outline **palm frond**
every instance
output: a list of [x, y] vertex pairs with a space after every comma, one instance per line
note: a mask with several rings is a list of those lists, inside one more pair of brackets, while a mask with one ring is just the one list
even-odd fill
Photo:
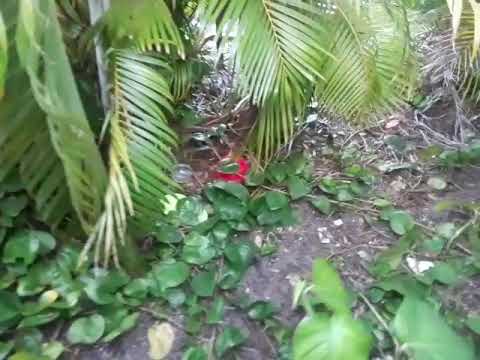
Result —
[[75, 82], [66, 53], [59, 24], [56, 15], [56, 6], [54, 0], [47, 0], [39, 2], [30, 0], [21, 0], [17, 29], [17, 49], [21, 64], [28, 74], [35, 99], [46, 116], [50, 137], [54, 148], [62, 163], [69, 191], [73, 206], [84, 230], [88, 233], [93, 229], [102, 211], [102, 200], [106, 186], [106, 173], [101, 157], [96, 145], [94, 136], [89, 126]]
[[[0, 181], [8, 175], [14, 168], [18, 168], [23, 182], [28, 192], [35, 201], [38, 218], [43, 221], [55, 227], [63, 221], [66, 215], [73, 212], [64, 174], [62, 164], [52, 145], [45, 116], [36, 102], [32, 92], [27, 74], [22, 70], [15, 50], [14, 43], [10, 43], [8, 68], [5, 86], [5, 95], [0, 104], [0, 164]], [[4, 14], [8, 30], [9, 39], [13, 40], [17, 16], [17, 4], [0, 4], [0, 11]]]
[[114, 0], [106, 18], [108, 31], [115, 45], [120, 45], [121, 41], [129, 43], [133, 41], [133, 45], [142, 51], [149, 51], [153, 50], [166, 52], [168, 54], [175, 50], [182, 58], [185, 53], [182, 38], [168, 6], [164, 0], [136, 0], [133, 4], [131, 0]]
[[426, 66], [424, 67], [425, 73], [429, 76], [431, 81], [445, 87], [454, 87], [463, 98], [468, 98], [478, 103], [480, 100], [480, 58], [473, 53], [472, 43], [475, 35], [475, 15], [469, 4], [464, 5], [458, 27], [455, 32], [451, 25], [446, 23], [451, 21], [451, 17], [445, 16], [440, 23], [439, 32], [432, 39], [433, 44], [430, 48], [426, 55]]
[[327, 14], [325, 20], [330, 22], [332, 26], [332, 46], [330, 50], [335, 57], [327, 59], [322, 69], [325, 81], [319, 81], [316, 92], [321, 104], [327, 111], [341, 115], [348, 119], [361, 119], [367, 116], [390, 111], [403, 104], [408, 97], [408, 93], [414, 84], [416, 70], [414, 58], [409, 49], [408, 23], [405, 14], [401, 13], [393, 7], [389, 9], [381, 2], [370, 3], [368, 7], [360, 10], [348, 6], [347, 2], [338, 1], [335, 13], [331, 15]]
[[294, 122], [296, 118], [299, 122], [302, 118], [306, 103], [305, 97], [296, 91], [295, 86], [291, 86], [288, 81], [282, 81], [282, 85], [279, 92], [275, 95], [270, 97], [260, 109], [256, 125], [250, 139], [250, 147], [261, 163], [266, 163], [274, 157], [279, 149], [292, 138], [294, 131]]
[[173, 99], [169, 83], [162, 73], [172, 71], [167, 64], [155, 57], [125, 50], [112, 52], [112, 95], [113, 103], [112, 114], [109, 120], [111, 144], [109, 155], [109, 185], [104, 202], [105, 212], [97, 223], [97, 228], [88, 241], [84, 251], [84, 256], [92, 246], [96, 246], [95, 257], [97, 263], [103, 250], [105, 267], [112, 257], [118, 266], [117, 249], [117, 241], [123, 243], [129, 216], [133, 216], [133, 223], [145, 233], [151, 232], [162, 210], [164, 197], [179, 187], [171, 178], [171, 172], [175, 159], [172, 151], [177, 145], [177, 136], [168, 126], [168, 119], [173, 113], [172, 103]]
[[4, 89], [6, 78], [6, 74], [8, 63], [8, 52], [7, 31], [6, 26], [4, 22], [2, 14], [0, 12], [0, 101], [4, 94]]
[[299, 0], [271, 0], [251, 1], [241, 0], [237, 1], [218, 0], [209, 2], [204, 11], [206, 18], [217, 22], [224, 28], [228, 28], [228, 21], [238, 20], [237, 37], [237, 63], [239, 67], [240, 86], [244, 93], [250, 95], [255, 104], [261, 105], [272, 95], [279, 92], [282, 80], [288, 80], [298, 91], [302, 92], [307, 83], [321, 77], [320, 69], [325, 53], [322, 41], [324, 33], [318, 18], [319, 10], [315, 5]]

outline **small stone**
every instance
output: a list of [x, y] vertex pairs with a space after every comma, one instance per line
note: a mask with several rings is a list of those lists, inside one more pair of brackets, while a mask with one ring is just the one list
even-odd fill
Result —
[[358, 256], [363, 259], [366, 260], [370, 260], [370, 255], [365, 251], [363, 250], [361, 250], [357, 252]]
[[339, 227], [343, 225], [343, 221], [342, 219], [338, 219], [333, 222], [334, 226]]
[[420, 261], [415, 258], [411, 257], [407, 257], [406, 260], [409, 267], [413, 272], [418, 273], [422, 273], [434, 267], [435, 265], [433, 262], [429, 261], [420, 260]]

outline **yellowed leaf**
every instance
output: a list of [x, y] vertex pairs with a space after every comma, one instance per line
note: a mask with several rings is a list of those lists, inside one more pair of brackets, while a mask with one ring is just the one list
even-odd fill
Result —
[[173, 327], [170, 324], [165, 322], [166, 323], [156, 324], [149, 328], [148, 333], [149, 347], [150, 345], [149, 355], [152, 360], [160, 360], [165, 359], [172, 349], [175, 338], [175, 335]]

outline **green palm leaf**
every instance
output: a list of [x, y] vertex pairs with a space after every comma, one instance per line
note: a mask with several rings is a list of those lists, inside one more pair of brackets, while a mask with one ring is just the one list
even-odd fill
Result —
[[297, 91], [302, 92], [308, 82], [321, 77], [320, 69], [325, 53], [322, 40], [324, 33], [319, 21], [320, 9], [306, 1], [296, 0], [269, 0], [253, 1], [241, 0], [235, 1], [217, 0], [208, 2], [203, 11], [207, 19], [218, 22], [223, 29], [229, 29], [229, 22], [238, 20], [237, 44], [237, 61], [240, 72], [240, 86], [244, 93], [250, 95], [255, 103], [261, 105], [272, 95], [278, 92], [282, 86], [282, 81], [289, 81], [291, 86], [295, 87]]
[[21, 0], [17, 29], [17, 48], [21, 64], [28, 74], [35, 99], [46, 116], [49, 131], [53, 146], [62, 163], [72, 203], [78, 217], [84, 229], [88, 233], [93, 229], [102, 210], [102, 200], [106, 185], [106, 178], [105, 169], [92, 132], [90, 128], [75, 84], [75, 80], [66, 54], [59, 23], [56, 17], [56, 6], [54, 0], [37, 1], [29, 0]]
[[250, 140], [251, 148], [261, 162], [267, 162], [275, 156], [278, 150], [292, 138], [294, 131], [294, 119], [298, 118], [302, 118], [306, 103], [305, 98], [302, 94], [298, 93], [295, 88], [290, 86], [289, 81], [284, 81], [278, 94], [269, 98], [261, 108], [257, 119], [257, 123]]
[[366, 8], [359, 10], [342, 1], [336, 1], [337, 6], [334, 14], [327, 14], [324, 20], [330, 22], [332, 30], [331, 51], [335, 58], [330, 58], [323, 64], [322, 72], [326, 81], [319, 81], [316, 91], [317, 97], [324, 108], [330, 112], [341, 115], [349, 119], [357, 118], [361, 119], [368, 116], [391, 111], [405, 103], [414, 84], [416, 71], [414, 58], [409, 50], [408, 22], [400, 7], [387, 8], [382, 2], [373, 2]]
[[[72, 214], [71, 202], [67, 187], [62, 164], [52, 145], [45, 116], [37, 104], [31, 90], [28, 76], [21, 68], [14, 46], [10, 44], [9, 50], [11, 61], [9, 61], [5, 87], [5, 95], [0, 104], [0, 164], [0, 181], [4, 178], [13, 170], [19, 166], [21, 178], [31, 196], [35, 200], [37, 215], [40, 219], [55, 227], [60, 224], [67, 214]], [[5, 17], [8, 29], [9, 39], [13, 39], [17, 17], [17, 3], [1, 4], [0, 9]]]
[[140, 50], [145, 51], [155, 50], [170, 53], [174, 50], [183, 57], [185, 52], [183, 42], [179, 31], [173, 19], [169, 8], [163, 0], [136, 0], [133, 5], [132, 0], [114, 0], [106, 18], [108, 31], [110, 37], [117, 46], [131, 43]]
[[110, 121], [109, 184], [105, 199], [105, 211], [98, 222], [96, 230], [88, 241], [84, 251], [84, 255], [95, 245], [95, 258], [97, 263], [103, 250], [104, 265], [108, 266], [109, 259], [113, 258], [118, 267], [117, 241], [123, 243], [129, 216], [133, 216], [133, 224], [144, 232], [151, 232], [161, 213], [165, 195], [171, 193], [173, 189], [178, 189], [178, 185], [171, 179], [171, 171], [175, 161], [172, 149], [176, 147], [178, 137], [168, 126], [168, 119], [173, 113], [172, 104], [173, 100], [169, 82], [162, 73], [172, 71], [166, 63], [155, 57], [134, 52], [117, 50], [112, 53], [112, 90], [113, 106]]
[[0, 12], [0, 101], [4, 94], [4, 88], [6, 79], [6, 75], [8, 60], [8, 53], [7, 32], [6, 25], [5, 25], [2, 14]]

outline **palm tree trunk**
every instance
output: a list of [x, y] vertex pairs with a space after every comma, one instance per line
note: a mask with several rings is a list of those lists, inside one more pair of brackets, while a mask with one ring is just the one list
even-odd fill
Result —
[[[107, 71], [105, 61], [105, 52], [101, 43], [98, 37], [95, 40], [96, 57], [98, 72], [101, 99], [104, 110], [107, 114], [110, 104], [108, 90], [108, 82]], [[90, 21], [92, 25], [96, 23], [101, 16], [107, 11], [110, 6], [110, 0], [88, 0], [89, 9], [90, 13]]]

